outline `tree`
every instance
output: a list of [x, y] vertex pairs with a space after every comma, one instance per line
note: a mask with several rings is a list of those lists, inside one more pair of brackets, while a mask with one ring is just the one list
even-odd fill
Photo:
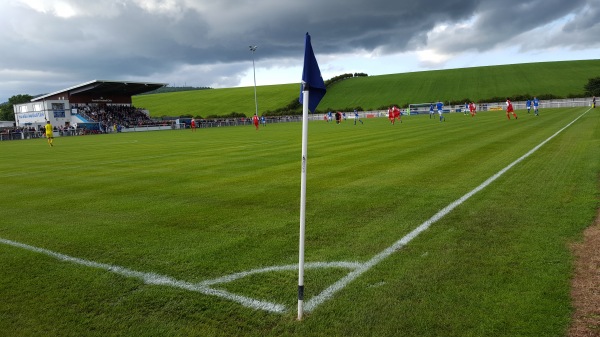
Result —
[[600, 77], [595, 77], [597, 78], [593, 78], [589, 79], [588, 83], [584, 86], [585, 91], [587, 96], [600, 96]]
[[0, 120], [5, 121], [15, 121], [13, 106], [19, 104], [30, 102], [33, 96], [26, 94], [21, 94], [10, 97], [7, 103], [0, 105]]
[[13, 113], [12, 119], [8, 117], [10, 116], [5, 112], [8, 112], [9, 110], [9, 104], [7, 103], [4, 103], [0, 104], [0, 121], [5, 121], [14, 120], [14, 115]]

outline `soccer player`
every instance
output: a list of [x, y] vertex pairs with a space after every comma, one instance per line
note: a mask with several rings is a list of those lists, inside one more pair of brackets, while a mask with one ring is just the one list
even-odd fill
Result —
[[443, 115], [443, 108], [444, 104], [440, 101], [438, 101], [436, 105], [437, 107], [438, 114], [440, 119], [440, 122], [445, 121], [445, 117]]
[[536, 116], [539, 116], [539, 101], [537, 97], [534, 97], [533, 102], [534, 108], [534, 112]]
[[356, 125], [358, 120], [361, 124], [363, 124], [363, 121], [360, 119], [359, 114], [355, 108], [354, 113], [354, 125]]
[[388, 117], [392, 125], [396, 124], [395, 123], [394, 112], [392, 107], [391, 106], [388, 110]]
[[467, 115], [467, 111], [470, 111], [470, 104], [466, 102], [465, 101], [464, 114], [465, 115]]
[[45, 127], [45, 133], [47, 140], [48, 143], [52, 148], [53, 144], [53, 128], [50, 122], [51, 121], [47, 121]]
[[434, 105], [432, 102], [430, 105], [429, 114], [429, 118], [431, 119], [434, 114]]
[[476, 113], [476, 106], [474, 102], [471, 102], [469, 105], [469, 110], [472, 117], [474, 117]]
[[192, 131], [195, 132], [196, 130], [196, 122], [192, 117], [191, 121], [191, 125], [190, 123]]
[[253, 117], [253, 123], [257, 131], [259, 128], [259, 119], [257, 115], [255, 114]]
[[527, 113], [528, 114], [530, 113], [531, 107], [531, 103], [532, 103], [530, 99], [527, 99], [526, 103]]
[[510, 112], [516, 118], [514, 119], [518, 119], [518, 118], [514, 111], [513, 106], [509, 98], [507, 98], [506, 103], [507, 106], [506, 111], [507, 117], [510, 121]]
[[265, 116], [261, 116], [261, 124], [264, 126], [266, 126], [266, 120]]
[[595, 108], [596, 106], [596, 98], [597, 97], [593, 96], [592, 103], [592, 108]]
[[397, 119], [402, 123], [400, 109], [396, 106], [393, 107], [393, 112], [394, 120]]

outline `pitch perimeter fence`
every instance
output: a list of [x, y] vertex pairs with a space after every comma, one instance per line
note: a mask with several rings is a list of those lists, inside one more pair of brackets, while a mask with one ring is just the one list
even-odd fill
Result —
[[[565, 99], [543, 100], [539, 100], [539, 109], [556, 108], [579, 107], [590, 107], [592, 104], [592, 97], [588, 98], [575, 98]], [[505, 110], [506, 106], [506, 102], [494, 102], [490, 103], [477, 103], [476, 106], [477, 112], [488, 111]], [[460, 105], [444, 105], [444, 112], [465, 112], [465, 108], [464, 103]], [[429, 106], [419, 106], [410, 108], [410, 114], [429, 114]], [[512, 104], [515, 110], [522, 110], [526, 109], [526, 101], [513, 101]], [[387, 110], [382, 113], [387, 115]], [[533, 101], [531, 104], [533, 110]], [[423, 103], [418, 104], [422, 105]]]
[[[539, 102], [539, 109], [577, 107], [587, 107], [592, 105], [592, 97], [588, 98], [579, 98], [544, 100]], [[21, 140], [29, 139], [44, 138], [44, 133], [41, 131], [32, 131], [25, 129], [6, 128], [0, 131], [0, 141]], [[252, 126], [252, 118], [235, 118], [233, 119], [207, 120], [199, 120], [198, 128], [230, 127], [239, 126]], [[126, 127], [122, 128], [122, 132], [137, 132], [179, 129], [189, 128], [189, 124], [175, 124], [167, 126], [165, 122], [158, 121], [156, 126], [149, 125]], [[266, 124], [294, 122], [302, 122], [302, 116], [280, 116], [276, 117], [266, 117]], [[505, 102], [495, 102], [493, 103], [482, 103], [476, 104], [478, 112], [484, 111], [505, 110]], [[366, 118], [387, 117], [388, 113], [387, 110], [360, 111], [358, 116], [362, 119]], [[55, 136], [63, 137], [66, 136], [76, 136], [84, 134], [80, 129], [55, 132]], [[423, 106], [410, 109], [410, 115], [429, 114], [429, 107]], [[444, 112], [448, 113], [453, 112], [464, 112], [464, 105], [445, 106]], [[526, 101], [511, 102], [516, 110], [526, 109]], [[324, 120], [327, 114], [309, 114], [309, 120]], [[354, 120], [354, 112], [346, 112], [344, 120]], [[402, 109], [403, 116], [409, 114], [408, 109]]]

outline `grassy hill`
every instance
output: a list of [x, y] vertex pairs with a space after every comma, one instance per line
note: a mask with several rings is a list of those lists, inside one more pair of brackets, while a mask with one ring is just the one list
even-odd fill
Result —
[[[600, 76], [600, 60], [582, 60], [479, 67], [394, 74], [353, 78], [339, 82], [331, 86], [318, 109], [322, 111], [359, 107], [369, 110], [392, 104], [402, 105], [409, 103], [428, 102], [437, 100], [452, 101], [468, 98], [475, 101], [493, 97], [502, 97], [528, 94], [533, 95], [550, 94], [563, 97], [570, 95], [583, 95], [583, 87], [591, 77]], [[253, 87], [244, 87], [137, 96], [132, 99], [135, 105], [149, 109], [153, 116], [177, 116], [185, 114], [205, 116], [214, 114], [225, 115], [235, 111], [251, 116], [255, 111]], [[298, 97], [299, 83], [257, 87], [259, 114], [285, 106]]]
[[[195, 116], [226, 115], [232, 112], [244, 113], [248, 116], [254, 115], [255, 110], [254, 87], [241, 87], [237, 88], [230, 88], [167, 93], [136, 96], [132, 97], [134, 106], [147, 108], [153, 116], [178, 116], [188, 114]], [[286, 84], [282, 85], [257, 86], [257, 97], [259, 108], [259, 113], [269, 110], [273, 110], [286, 105], [299, 95], [300, 84]]]
[[360, 106], [366, 109], [373, 109], [383, 105], [428, 102], [440, 100], [444, 101], [461, 100], [465, 97], [475, 101], [498, 96], [503, 97], [528, 94], [533, 95], [550, 94], [565, 97], [571, 94], [582, 95], [584, 86], [590, 78], [600, 75], [600, 59], [589, 61], [574, 61], [535, 63], [430, 71], [354, 78], [340, 82], [332, 86], [320, 104], [320, 108], [333, 107], [351, 107]]

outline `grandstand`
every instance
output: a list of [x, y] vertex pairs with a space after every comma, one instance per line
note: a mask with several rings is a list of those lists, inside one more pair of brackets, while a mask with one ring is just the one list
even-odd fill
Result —
[[125, 126], [146, 124], [151, 122], [148, 111], [133, 106], [131, 96], [140, 94], [155, 90], [168, 84], [162, 83], [130, 82], [99, 80], [94, 80], [34, 98], [29, 103], [14, 105], [15, 121], [17, 127], [25, 127], [39, 129], [49, 120], [54, 127], [63, 128], [76, 127], [80, 124], [91, 126], [100, 130], [106, 130], [111, 126], [116, 124]]

